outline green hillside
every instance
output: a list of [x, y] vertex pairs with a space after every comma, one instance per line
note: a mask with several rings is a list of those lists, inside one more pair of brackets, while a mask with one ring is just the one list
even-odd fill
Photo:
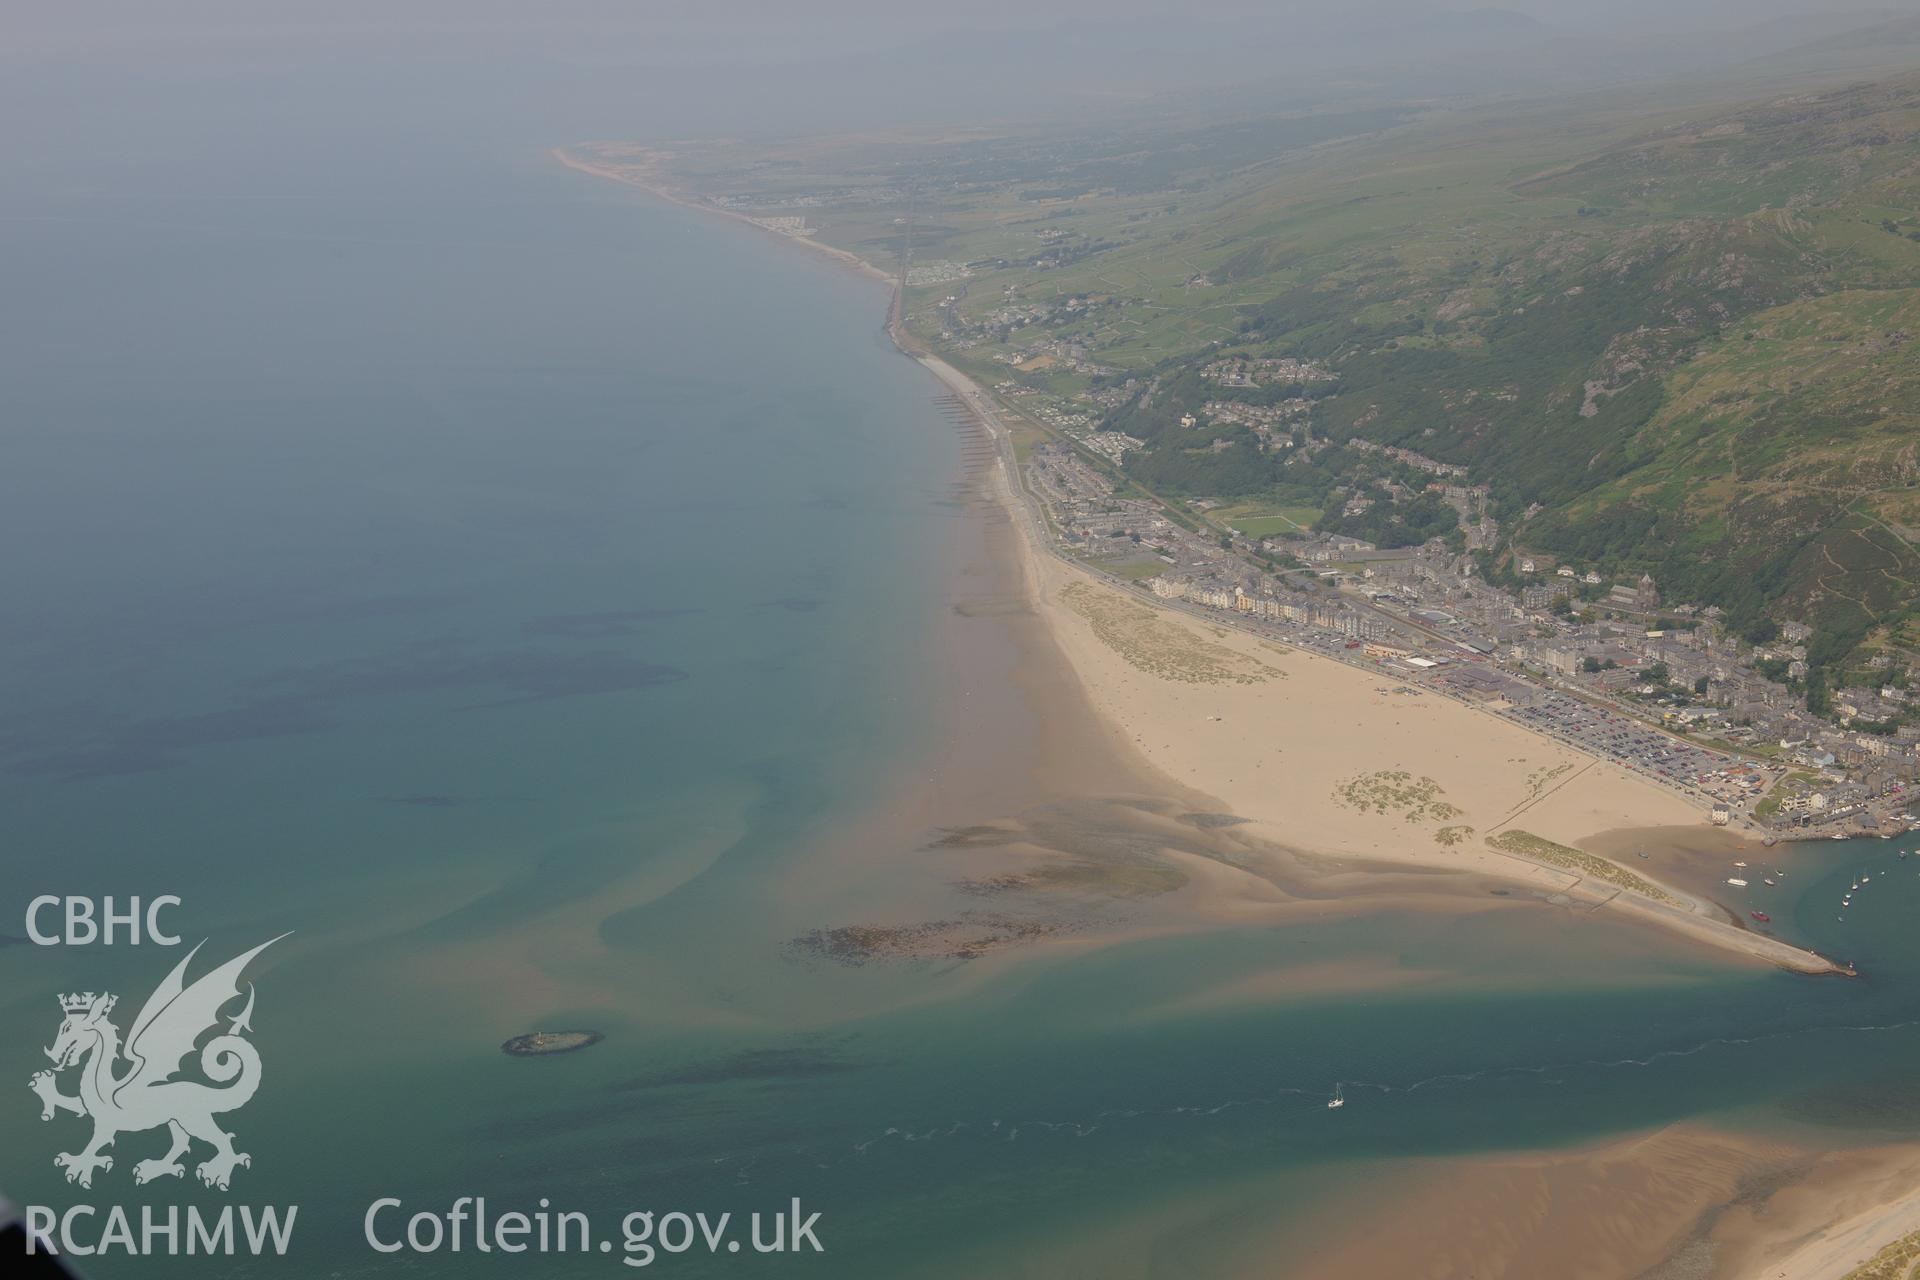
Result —
[[[811, 234], [885, 264], [912, 253], [906, 320], [923, 339], [1054, 428], [1116, 430], [1145, 443], [1126, 455], [1127, 471], [1158, 495], [1223, 500], [1238, 510], [1320, 510], [1317, 526], [1396, 546], [1439, 535], [1461, 543], [1452, 508], [1420, 496], [1433, 476], [1389, 459], [1372, 446], [1400, 446], [1490, 485], [1502, 540], [1483, 561], [1498, 576], [1520, 551], [1552, 553], [1614, 576], [1653, 572], [1667, 598], [1720, 606], [1741, 627], [1769, 618], [1816, 624], [1815, 665], [1884, 641], [1906, 645], [1920, 574], [1914, 421], [1920, 298], [1920, 74], [1809, 89], [1805, 73], [1733, 84], [1653, 87], [1573, 99], [1483, 103], [1353, 103], [1276, 120], [1118, 124], [1095, 135], [974, 133], [684, 148], [669, 160], [678, 181], [741, 212], [805, 216]], [[1218, 360], [1293, 361], [1310, 373], [1234, 381], [1217, 375]]]
[[[1239, 309], [1249, 330], [1206, 352], [1321, 358], [1340, 373], [1339, 393], [1316, 404], [1315, 427], [1337, 441], [1354, 436], [1466, 465], [1491, 485], [1513, 545], [1572, 558], [1617, 575], [1651, 570], [1672, 597], [1720, 605], [1742, 623], [1766, 615], [1816, 624], [1815, 662], [1839, 660], [1880, 624], [1898, 627], [1920, 597], [1915, 399], [1920, 373], [1911, 344], [1920, 266], [1920, 80], [1910, 78], [1767, 102], [1645, 132], [1579, 160], [1517, 175], [1464, 204], [1382, 196], [1385, 212], [1350, 213], [1335, 236], [1326, 209], [1305, 205], [1223, 260], [1219, 273], [1243, 288], [1255, 277], [1273, 281], [1272, 296]], [[1166, 487], [1262, 493], [1204, 475], [1245, 452], [1237, 441], [1202, 467], [1168, 465], [1181, 443], [1149, 425], [1131, 467]], [[1161, 415], [1191, 408], [1173, 380]], [[1133, 432], [1141, 417], [1122, 410], [1111, 422]], [[1347, 196], [1349, 211], [1376, 203]]]

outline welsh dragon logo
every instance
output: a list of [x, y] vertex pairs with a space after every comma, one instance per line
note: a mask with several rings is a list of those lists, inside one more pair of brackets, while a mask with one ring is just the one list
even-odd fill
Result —
[[[43, 1122], [64, 1111], [94, 1119], [93, 1137], [80, 1152], [59, 1154], [53, 1159], [69, 1181], [90, 1188], [95, 1170], [112, 1170], [114, 1160], [103, 1152], [122, 1134], [166, 1126], [172, 1142], [164, 1157], [137, 1161], [132, 1171], [136, 1184], [185, 1175], [182, 1160], [196, 1139], [213, 1147], [213, 1155], [196, 1167], [202, 1183], [226, 1191], [237, 1166], [250, 1166], [252, 1157], [233, 1148], [233, 1135], [223, 1130], [214, 1117], [239, 1109], [254, 1097], [262, 1075], [259, 1053], [246, 1038], [254, 1006], [254, 989], [248, 984], [244, 1009], [198, 1050], [200, 1072], [214, 1084], [176, 1078], [207, 1031], [218, 1031], [222, 1009], [240, 996], [239, 979], [247, 964], [279, 938], [274, 938], [186, 985], [184, 975], [200, 947], [196, 946], [155, 990], [134, 1020], [123, 1047], [118, 1028], [108, 1019], [118, 1001], [114, 995], [88, 992], [60, 997], [64, 1018], [53, 1046], [45, 1051], [55, 1066], [34, 1074], [29, 1086], [41, 1098]], [[60, 1093], [57, 1073], [79, 1068], [78, 1094]]]

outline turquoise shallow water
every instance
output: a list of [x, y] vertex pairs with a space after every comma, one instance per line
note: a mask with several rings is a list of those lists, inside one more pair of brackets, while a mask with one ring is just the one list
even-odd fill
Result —
[[[5, 269], [18, 286], [3, 311], [7, 465], [0, 472], [6, 626], [0, 633], [0, 820], [9, 868], [5, 933], [18, 936], [32, 894], [181, 895], [180, 929], [233, 951], [293, 928], [298, 989], [282, 998], [276, 1073], [292, 1084], [309, 1052], [369, 1094], [398, 1067], [350, 1043], [361, 1026], [398, 1056], [468, 1071], [501, 1037], [485, 1015], [566, 1014], [567, 982], [506, 998], [489, 975], [387, 975], [591, 896], [593, 911], [552, 934], [620, 937], [632, 967], [596, 976], [596, 1007], [612, 983], [644, 1014], [648, 983], [727, 985], [738, 936], [779, 939], [764, 867], [880, 795], [923, 754], [933, 697], [922, 667], [944, 595], [942, 525], [957, 452], [923, 375], [884, 344], [878, 287], [774, 245], [509, 151], [477, 170], [431, 171], [342, 193], [335, 173], [265, 199], [128, 191], [22, 195], [5, 212]], [[56, 990], [151, 985], [165, 953], [2, 948], [7, 1069], [24, 1081], [57, 1023]], [[6, 1185], [18, 1198], [35, 1189], [54, 1148], [25, 1105], [5, 1116]], [[324, 1117], [288, 1093], [283, 1124]]]
[[[616, 1274], [613, 1258], [378, 1258], [360, 1242], [360, 1212], [378, 1195], [436, 1208], [465, 1193], [525, 1209], [543, 1196], [610, 1224], [626, 1209], [819, 1209], [829, 1253], [782, 1267], [840, 1277], [998, 1271], [1033, 1244], [1176, 1199], [1259, 1180], [1305, 1187], [1367, 1161], [1567, 1143], [1690, 1116], [1755, 1127], [1819, 1125], [1842, 1140], [1916, 1135], [1920, 865], [1881, 841], [1796, 854], [1797, 911], [1775, 911], [1782, 930], [1862, 965], [1858, 983], [1736, 969], [1626, 930], [1568, 928], [1546, 910], [1235, 930], [1061, 954], [978, 981], [935, 967], [885, 976], [794, 964], [779, 947], [806, 918], [820, 847], [922, 765], [941, 726], [940, 626], [957, 454], [923, 373], [885, 346], [876, 289], [755, 235], [650, 204], [515, 150], [437, 153], [419, 141], [224, 177], [217, 189], [106, 177], [8, 194], [0, 346], [6, 465], [0, 472], [0, 823], [11, 934], [31, 893], [181, 894], [180, 926], [220, 955], [294, 928], [263, 970], [257, 1026], [269, 1083], [233, 1124], [256, 1159], [232, 1195], [105, 1175], [93, 1203], [300, 1204], [296, 1254], [230, 1274]], [[172, 954], [0, 947], [0, 1079], [25, 1080], [54, 1031], [60, 989], [146, 990]], [[42, 1126], [24, 1088], [0, 1112], [0, 1189], [36, 1204], [72, 1202], [49, 1162], [78, 1139], [77, 1121]], [[1444, 975], [1416, 986], [1221, 1003], [1196, 998], [1280, 965], [1351, 962]], [[565, 1059], [509, 1060], [498, 1041], [533, 1024], [603, 1028], [607, 1043]], [[202, 1263], [106, 1260], [97, 1275], [210, 1274]], [[660, 1263], [693, 1274], [765, 1270], [770, 1261], [681, 1257]], [[1889, 871], [1840, 924], [1833, 904], [1862, 868]], [[885, 1014], [855, 1014], [876, 983], [925, 1001]], [[1321, 1104], [1336, 1080], [1352, 1102], [1335, 1118]]]

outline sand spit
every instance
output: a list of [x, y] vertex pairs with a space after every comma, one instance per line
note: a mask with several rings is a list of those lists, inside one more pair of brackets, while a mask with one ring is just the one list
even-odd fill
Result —
[[1804, 972], [1838, 972], [1823, 959], [1744, 929], [1713, 904], [1582, 847], [1619, 829], [1700, 823], [1682, 800], [1624, 771], [1444, 698], [1396, 693], [1389, 679], [1148, 604], [1048, 556], [1034, 557], [1041, 609], [1109, 732], [1173, 778], [1204, 789], [1274, 842], [1333, 859], [1477, 873], [1533, 886], [1571, 907], [1626, 912], [1703, 942]]
[[[1054, 555], [1036, 515], [1017, 490], [1009, 437], [993, 400], [965, 374], [922, 347], [899, 325], [896, 305], [888, 327], [895, 343], [948, 387], [952, 422], [967, 438], [962, 496], [998, 533], [984, 611], [956, 598], [955, 613], [1030, 632], [1037, 617], [1043, 635], [1026, 635], [1023, 688], [1041, 714], [1049, 742], [1035, 757], [1036, 771], [1059, 774], [1061, 760], [1098, 744], [1109, 790], [1127, 790], [1121, 779], [1157, 796], [1189, 791], [1212, 799], [1188, 806], [1247, 819], [1270, 847], [1334, 860], [1319, 871], [1394, 866], [1497, 877], [1571, 909], [1628, 914], [1680, 936], [1803, 973], [1845, 973], [1833, 962], [1748, 930], [1725, 909], [1583, 847], [1627, 829], [1704, 827], [1703, 816], [1678, 797], [1619, 768], [1437, 695], [1396, 694], [1382, 677], [1182, 613], [1121, 590]], [[776, 234], [883, 280], [894, 277], [854, 255], [708, 202], [674, 187], [663, 174], [667, 154], [636, 144], [595, 142], [553, 152], [563, 165]], [[837, 951], [835, 930], [871, 930], [880, 954], [925, 954], [901, 941], [919, 935], [941, 954], [987, 954], [955, 940], [945, 920], [836, 924], [803, 945]], [[1042, 867], [960, 877], [962, 889], [1006, 894], [1086, 876]], [[995, 932], [1027, 942], [1077, 930], [1032, 926]], [[1081, 698], [1065, 699], [1053, 686], [1062, 657]], [[1081, 795], [1092, 770], [1080, 769]]]

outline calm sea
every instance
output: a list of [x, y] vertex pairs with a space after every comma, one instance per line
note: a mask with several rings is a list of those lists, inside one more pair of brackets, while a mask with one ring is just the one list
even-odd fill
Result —
[[[536, 149], [432, 148], [261, 148], [187, 175], [132, 164], [94, 174], [81, 158], [0, 201], [0, 823], [10, 935], [33, 893], [182, 896], [172, 921], [214, 961], [293, 929], [263, 960], [254, 1030], [268, 1068], [259, 1098], [226, 1121], [255, 1160], [228, 1194], [174, 1182], [134, 1189], [129, 1167], [163, 1145], [157, 1132], [124, 1137], [91, 1193], [64, 1185], [50, 1160], [82, 1139], [73, 1116], [44, 1125], [24, 1084], [56, 1030], [59, 990], [118, 990], [127, 1016], [178, 953], [0, 947], [1, 1189], [30, 1203], [299, 1204], [295, 1254], [264, 1264], [96, 1260], [93, 1275], [623, 1274], [619, 1257], [379, 1257], [361, 1242], [361, 1214], [381, 1195], [427, 1210], [483, 1194], [496, 1209], [581, 1208], [610, 1234], [626, 1210], [820, 1210], [822, 1259], [661, 1257], [668, 1271], [887, 1276], [1000, 1271], [1039, 1242], [1250, 1179], [1311, 1184], [1370, 1160], [1564, 1143], [1695, 1115], [1751, 1127], [1819, 1125], [1843, 1140], [1918, 1135], [1920, 862], [1883, 841], [1795, 853], [1780, 929], [1862, 965], [1857, 983], [1748, 971], [1541, 911], [1246, 929], [1058, 955], [970, 984], [954, 965], [891, 975], [894, 1012], [840, 1009], [865, 974], [798, 962], [782, 945], [799, 927], [858, 919], [859, 887], [817, 884], [810, 859], [925, 762], [938, 729], [946, 538], [960, 454], [922, 373], [885, 344], [876, 287], [773, 242], [557, 168]], [[1277, 965], [1352, 961], [1452, 975], [1417, 988], [1223, 1003], [1191, 999]], [[568, 1058], [508, 1059], [499, 1041], [535, 1027], [596, 1026], [607, 1042]], [[791, 904], [845, 892], [844, 916], [797, 914]], [[1842, 924], [1838, 896], [1865, 869], [1877, 878]]]

